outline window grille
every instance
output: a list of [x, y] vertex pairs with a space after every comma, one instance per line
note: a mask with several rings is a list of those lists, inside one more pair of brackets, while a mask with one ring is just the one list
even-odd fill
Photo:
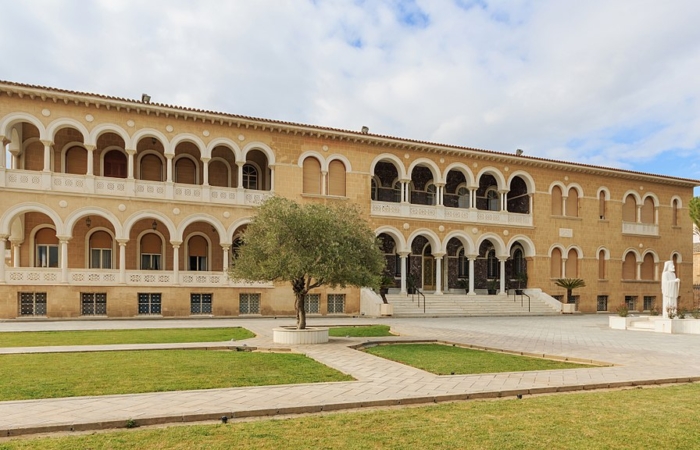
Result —
[[19, 292], [19, 308], [21, 316], [46, 316], [47, 294], [44, 292]]
[[328, 309], [328, 314], [343, 314], [345, 311], [345, 294], [328, 294]]
[[320, 314], [320, 294], [307, 294], [305, 298], [305, 302], [304, 307], [306, 314]]
[[190, 297], [191, 309], [191, 314], [212, 314], [212, 294], [207, 294], [191, 293]]
[[656, 300], [656, 296], [644, 296], [643, 299], [643, 309], [646, 310], [650, 311], [654, 309], [654, 305]]
[[260, 314], [260, 300], [261, 294], [257, 293], [243, 293], [239, 295], [239, 314]]
[[157, 315], [161, 314], [161, 293], [138, 293], [138, 314], [143, 315]]
[[597, 297], [597, 311], [607, 311], [608, 309], [608, 296], [606, 295], [600, 295], [598, 296]]
[[625, 303], [629, 311], [636, 311], [635, 305], [636, 303], [637, 297], [635, 296], [625, 296]]
[[106, 303], [107, 297], [106, 293], [81, 293], [81, 315], [106, 315]]

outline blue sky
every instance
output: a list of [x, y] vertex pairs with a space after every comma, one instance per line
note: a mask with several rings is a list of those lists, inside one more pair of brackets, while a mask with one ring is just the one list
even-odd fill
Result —
[[307, 1], [303, 0], [209, 1], [164, 0], [0, 1], [4, 17], [0, 26], [0, 79], [133, 98], [146, 92], [159, 102], [288, 121], [359, 130], [364, 124], [374, 133], [508, 152], [521, 148], [530, 155], [699, 179], [700, 115], [700, 26], [700, 2], [685, 0], [663, 2], [644, 0], [557, 0]]

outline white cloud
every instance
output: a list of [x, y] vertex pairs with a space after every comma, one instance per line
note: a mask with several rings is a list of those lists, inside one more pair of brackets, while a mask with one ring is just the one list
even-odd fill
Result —
[[[0, 27], [1, 79], [135, 98], [148, 91], [154, 101], [261, 117], [353, 129], [366, 125], [373, 132], [510, 152], [522, 147], [528, 154], [635, 169], [639, 161], [670, 160], [675, 152], [696, 153], [700, 142], [699, 85], [695, 79], [700, 69], [700, 3], [689, 0], [666, 2], [640, 0], [540, 1], [396, 1], [346, 2], [341, 0], [226, 2], [105, 0], [90, 2], [78, 1], [0, 0], [4, 18]], [[658, 165], [678, 176], [694, 176], [677, 167]]]

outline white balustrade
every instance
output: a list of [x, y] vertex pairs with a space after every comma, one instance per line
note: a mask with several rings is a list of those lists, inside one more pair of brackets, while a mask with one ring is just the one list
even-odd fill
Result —
[[641, 223], [627, 222], [622, 222], [622, 233], [627, 234], [631, 234], [649, 236], [659, 236], [659, 229], [658, 225], [654, 224]]
[[149, 181], [141, 180], [135, 180], [135, 195], [138, 197], [153, 198], [160, 199], [164, 199], [166, 196], [165, 184], [162, 182]]
[[372, 215], [385, 217], [397, 217], [445, 221], [517, 226], [533, 226], [532, 216], [529, 214], [512, 213], [500, 211], [492, 211], [478, 210], [431, 205], [421, 205], [387, 202], [372, 201], [371, 206], [371, 211]]

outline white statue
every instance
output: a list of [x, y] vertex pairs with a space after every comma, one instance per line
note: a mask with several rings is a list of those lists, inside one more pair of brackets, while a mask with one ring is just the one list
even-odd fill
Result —
[[663, 298], [663, 318], [669, 318], [668, 312], [670, 308], [674, 313], [677, 308], [677, 299], [679, 292], [680, 284], [680, 280], [676, 277], [674, 265], [673, 261], [667, 261], [665, 263], [661, 281], [661, 286]]

